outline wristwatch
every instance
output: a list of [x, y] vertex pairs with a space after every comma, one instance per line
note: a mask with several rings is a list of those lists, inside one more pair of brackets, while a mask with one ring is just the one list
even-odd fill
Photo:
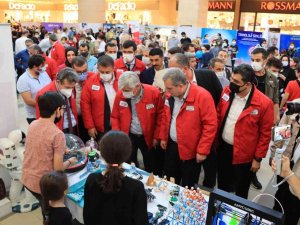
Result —
[[257, 162], [261, 162], [262, 160], [262, 158], [254, 157], [254, 158]]

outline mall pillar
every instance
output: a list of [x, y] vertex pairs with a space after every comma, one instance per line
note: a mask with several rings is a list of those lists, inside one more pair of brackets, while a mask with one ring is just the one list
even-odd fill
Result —
[[156, 11], [152, 13], [151, 23], [157, 25], [168, 25], [172, 26], [177, 24], [177, 17], [176, 4], [176, 0], [160, 0], [159, 3], [159, 10]]
[[16, 73], [14, 67], [14, 60], [12, 42], [11, 29], [10, 24], [0, 24], [1, 41], [0, 44], [0, 56], [1, 60], [0, 69], [0, 94], [1, 98], [0, 103], [1, 101], [0, 116], [0, 138], [4, 138], [8, 136], [9, 132], [13, 130], [18, 128], [18, 123], [17, 125], [18, 117], [17, 97], [16, 90]]
[[105, 17], [106, 5], [106, 1], [104, 0], [78, 0], [78, 22], [81, 23], [105, 23]]
[[241, 4], [241, 0], [235, 0], [235, 10], [234, 17], [233, 26], [233, 30], [237, 30], [239, 29], [240, 15], [241, 17], [240, 10]]
[[178, 20], [177, 22], [178, 26], [183, 25], [191, 25], [194, 27], [207, 27], [207, 20], [208, 4], [209, 0], [179, 0], [178, 7]]

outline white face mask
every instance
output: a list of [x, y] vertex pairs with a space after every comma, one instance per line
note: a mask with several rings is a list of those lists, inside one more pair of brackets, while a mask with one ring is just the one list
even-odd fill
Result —
[[175, 38], [176, 36], [176, 34], [171, 34], [170, 36], [171, 38]]
[[150, 63], [150, 58], [148, 57], [143, 56], [142, 58], [142, 62], [143, 62], [147, 65], [151, 64]]
[[134, 95], [132, 91], [128, 92], [123, 92], [125, 91], [122, 92], [124, 97], [127, 99], [129, 99], [133, 97]]
[[110, 54], [106, 54], [109, 56], [114, 60], [118, 59], [117, 58], [117, 53], [112, 53]]
[[252, 62], [251, 65], [254, 71], [257, 72], [262, 70], [263, 68], [263, 66], [261, 62]]
[[278, 72], [274, 72], [270, 70], [269, 69], [269, 73], [270, 73], [275, 76], [278, 77], [279, 72], [278, 74]]
[[282, 63], [283, 67], [289, 66], [288, 65], [288, 61], [282, 61]]
[[42, 72], [46, 72], [46, 68], [47, 68], [45, 64], [44, 68], [43, 66], [41, 72], [44, 73]]
[[128, 63], [132, 62], [134, 58], [134, 54], [123, 54], [123, 57], [124, 63]]
[[66, 98], [70, 98], [72, 94], [72, 89], [64, 89], [66, 88], [60, 90], [60, 91]]
[[215, 72], [218, 78], [219, 77], [224, 77], [224, 71], [220, 71], [222, 72]]
[[100, 73], [100, 77], [103, 81], [108, 82], [110, 79], [111, 81], [112, 75], [112, 73], [106, 74], [104, 74]]

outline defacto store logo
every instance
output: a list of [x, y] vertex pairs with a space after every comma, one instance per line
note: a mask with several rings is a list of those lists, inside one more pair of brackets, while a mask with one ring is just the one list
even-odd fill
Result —
[[64, 4], [64, 10], [67, 11], [78, 11], [78, 4]]
[[136, 8], [136, 3], [132, 2], [109, 2], [108, 5], [108, 10], [111, 11], [134, 11]]
[[213, 2], [209, 2], [208, 9], [211, 10], [233, 10], [234, 8], [234, 2], [225, 2], [211, 1]]
[[261, 2], [261, 10], [274, 11], [272, 10], [283, 11], [295, 11], [300, 10], [300, 2]]
[[9, 9], [18, 10], [34, 10], [36, 9], [36, 5], [34, 4], [28, 4], [30, 3], [26, 4], [13, 2], [9, 2]]

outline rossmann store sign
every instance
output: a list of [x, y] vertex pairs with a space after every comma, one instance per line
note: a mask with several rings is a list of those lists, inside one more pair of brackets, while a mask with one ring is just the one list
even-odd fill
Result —
[[244, 12], [260, 12], [279, 13], [296, 14], [300, 14], [300, 0], [286, 1], [272, 1], [244, 0], [241, 4], [241, 11]]

